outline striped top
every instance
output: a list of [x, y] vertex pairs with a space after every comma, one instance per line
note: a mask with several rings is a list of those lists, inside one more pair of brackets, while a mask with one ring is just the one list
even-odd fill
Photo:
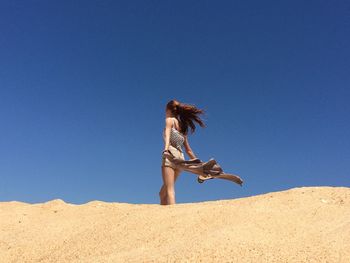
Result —
[[[185, 139], [184, 135], [175, 128], [175, 124], [174, 122], [172, 128], [171, 126], [170, 139], [170, 145], [178, 149], [182, 152], [183, 152], [182, 147], [185, 140]], [[163, 138], [165, 138], [165, 129], [164, 127], [163, 134]]]

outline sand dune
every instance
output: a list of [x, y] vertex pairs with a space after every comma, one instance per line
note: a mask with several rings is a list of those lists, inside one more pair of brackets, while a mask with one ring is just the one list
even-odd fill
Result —
[[171, 206], [162, 206], [158, 204], [133, 204], [112, 202], [92, 201], [81, 205], [66, 203], [59, 198], [45, 203], [29, 204], [15, 201], [9, 202], [0, 202], [0, 262], [169, 262], [341, 262], [350, 263], [350, 187], [301, 187], [238, 199], [176, 204]]

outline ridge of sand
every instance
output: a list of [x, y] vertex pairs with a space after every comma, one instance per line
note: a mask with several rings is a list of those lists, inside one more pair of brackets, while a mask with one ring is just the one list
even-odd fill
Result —
[[169, 206], [162, 206], [158, 204], [132, 204], [94, 200], [83, 204], [70, 204], [61, 199], [56, 199], [42, 203], [31, 204], [18, 201], [0, 202], [0, 262], [219, 262], [350, 262], [350, 188], [346, 187], [317, 186], [313, 187], [300, 187], [241, 198], [209, 201], [194, 203], [180, 203]]

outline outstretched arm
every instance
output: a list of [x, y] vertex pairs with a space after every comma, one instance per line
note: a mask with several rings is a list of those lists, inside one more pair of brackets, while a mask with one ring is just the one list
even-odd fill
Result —
[[196, 156], [192, 150], [189, 143], [187, 135], [185, 135], [185, 139], [184, 144], [185, 150], [188, 155], [191, 159], [193, 159], [197, 158]]

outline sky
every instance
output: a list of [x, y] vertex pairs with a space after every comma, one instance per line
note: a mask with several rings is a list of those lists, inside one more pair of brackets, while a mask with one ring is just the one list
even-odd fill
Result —
[[215, 179], [199, 184], [196, 175], [184, 171], [177, 180], [175, 187], [176, 203], [186, 203], [239, 198], [305, 186], [350, 187], [350, 48], [350, 1], [144, 1], [4, 1], [0, 5], [0, 201], [45, 202], [58, 198], [70, 203], [81, 204], [95, 200], [139, 204], [159, 204], [158, 193], [162, 184], [161, 167], [161, 153], [164, 148], [162, 133], [165, 123], [165, 104], [172, 99], [194, 105], [206, 111], [202, 117], [207, 127], [197, 126], [195, 133], [189, 135], [189, 142], [196, 156], [204, 161], [214, 157], [225, 172], [239, 175], [244, 181], [243, 187], [224, 180]]

